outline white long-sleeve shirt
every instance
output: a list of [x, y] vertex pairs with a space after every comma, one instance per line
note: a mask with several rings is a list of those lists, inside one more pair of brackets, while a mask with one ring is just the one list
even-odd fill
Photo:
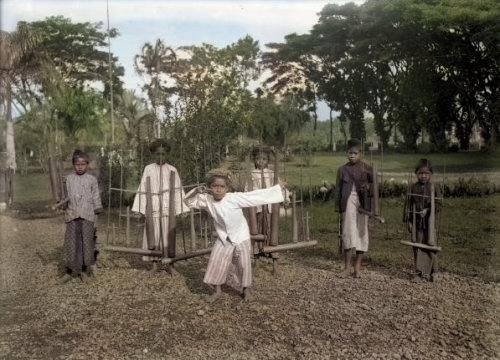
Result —
[[284, 201], [283, 191], [280, 185], [276, 185], [267, 189], [260, 189], [249, 192], [242, 192], [228, 193], [219, 201], [215, 201], [212, 195], [205, 194], [205, 193], [193, 195], [194, 189], [187, 194], [185, 202], [189, 207], [207, 210], [214, 220], [215, 228], [220, 240], [224, 245], [230, 242], [233, 244], [238, 244], [250, 239], [250, 231], [246, 219], [243, 214], [242, 208], [257, 206], [266, 204], [279, 203]]
[[175, 185], [176, 189], [175, 194], [175, 201], [176, 207], [175, 211], [176, 215], [189, 211], [189, 209], [183, 202], [185, 196], [177, 170], [174, 166], [167, 164], [159, 165], [155, 163], [146, 166], [144, 169], [140, 184], [131, 210], [140, 213], [145, 214], [146, 208], [146, 180], [149, 175], [151, 183], [153, 217], [160, 217], [160, 208], [162, 216], [168, 216], [169, 212], [169, 186], [170, 172], [174, 170], [175, 176]]

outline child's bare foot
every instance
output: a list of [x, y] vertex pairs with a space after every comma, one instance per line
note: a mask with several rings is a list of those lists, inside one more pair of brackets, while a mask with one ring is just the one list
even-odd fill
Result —
[[214, 302], [221, 297], [222, 294], [221, 285], [217, 285], [214, 287], [215, 291], [212, 295], [211, 295], [206, 298], [206, 300], [208, 303], [212, 303]]
[[66, 273], [67, 274], [65, 274], [60, 278], [59, 282], [62, 284], [63, 284], [67, 283], [73, 279], [73, 277], [71, 275]]
[[353, 272], [353, 277], [356, 278], [361, 278], [361, 272], [359, 270], [355, 270], [354, 274]]
[[243, 288], [241, 295], [242, 301], [247, 302], [251, 300], [251, 290], [250, 292], [249, 288]]
[[217, 292], [214, 293], [206, 297], [206, 299], [205, 299], [207, 303], [213, 303], [218, 300], [221, 296], [221, 293]]

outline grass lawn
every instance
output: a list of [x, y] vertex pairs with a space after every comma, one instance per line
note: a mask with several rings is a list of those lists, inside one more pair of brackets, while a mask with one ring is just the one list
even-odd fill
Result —
[[[422, 158], [428, 158], [434, 166], [436, 176], [441, 177], [443, 173], [447, 174], [459, 174], [468, 173], [469, 176], [477, 172], [485, 172], [492, 173], [500, 171], [500, 154], [498, 151], [494, 154], [485, 154], [477, 152], [441, 154], [385, 154], [383, 158], [379, 155], [375, 155], [365, 154], [365, 162], [377, 165], [379, 170], [383, 170], [384, 174], [400, 173], [404, 176], [413, 171], [415, 164]], [[315, 155], [307, 162], [305, 158], [298, 155], [290, 162], [280, 164], [280, 170], [291, 184], [297, 185], [304, 184], [320, 185], [324, 179], [330, 183], [335, 181], [337, 168], [347, 162], [345, 154], [326, 155]]]

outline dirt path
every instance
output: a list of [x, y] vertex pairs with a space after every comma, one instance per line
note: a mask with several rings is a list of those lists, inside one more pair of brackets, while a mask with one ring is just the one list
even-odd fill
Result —
[[177, 275], [169, 276], [165, 272], [151, 273], [140, 268], [132, 268], [125, 258], [117, 258], [105, 260], [96, 280], [89, 284], [77, 282], [59, 285], [57, 281], [60, 269], [60, 250], [64, 228], [60, 219], [21, 220], [0, 215], [0, 251], [2, 259], [0, 263], [0, 358], [9, 359], [291, 359], [424, 359], [498, 359], [499, 319], [499, 286], [446, 273], [440, 284], [414, 283], [404, 277], [394, 277], [372, 269], [365, 270], [363, 279], [343, 278], [339, 276], [339, 264], [318, 261], [318, 266], [303, 267], [283, 257], [278, 278], [271, 275], [269, 263], [259, 262], [256, 271], [254, 300], [247, 304], [240, 304], [235, 294], [226, 294], [219, 303], [208, 305], [202, 299], [207, 290], [201, 282], [206, 259], [194, 260], [179, 265]]

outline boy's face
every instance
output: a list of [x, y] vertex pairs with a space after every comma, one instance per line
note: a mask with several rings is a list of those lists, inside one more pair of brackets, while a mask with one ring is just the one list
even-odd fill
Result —
[[258, 154], [255, 160], [255, 167], [258, 169], [264, 169], [268, 167], [268, 158], [263, 154]]
[[221, 178], [216, 178], [210, 185], [210, 189], [213, 196], [214, 200], [219, 201], [226, 195], [228, 188], [227, 190], [227, 185], [225, 179]]
[[82, 175], [86, 173], [88, 167], [88, 163], [86, 159], [82, 158], [78, 158], [74, 161], [73, 166], [75, 171], [77, 175]]
[[361, 153], [359, 148], [350, 148], [347, 152], [347, 157], [350, 163], [353, 164], [357, 163], [360, 159], [361, 157]]
[[421, 183], [427, 183], [431, 180], [432, 174], [432, 173], [427, 167], [423, 167], [418, 170], [416, 176], [417, 174], [418, 181]]
[[155, 160], [158, 165], [163, 165], [165, 162], [166, 164], [166, 158], [167, 152], [166, 152], [164, 147], [163, 146], [159, 146], [154, 150], [153, 155]]

